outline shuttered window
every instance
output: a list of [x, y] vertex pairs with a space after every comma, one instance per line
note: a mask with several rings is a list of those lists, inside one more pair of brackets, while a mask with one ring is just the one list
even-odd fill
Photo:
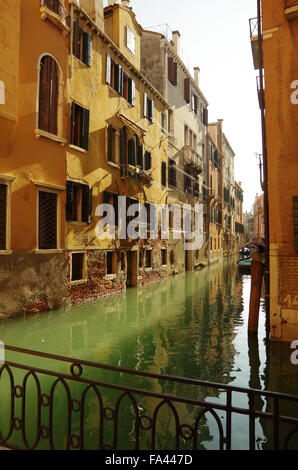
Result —
[[170, 185], [176, 187], [177, 182], [176, 177], [176, 163], [174, 160], [170, 159], [169, 160], [168, 177], [169, 186]]
[[293, 199], [293, 218], [294, 236], [294, 248], [297, 252], [298, 250], [298, 196], [294, 196]]
[[208, 110], [209, 109], [205, 108], [203, 110], [203, 123], [206, 127], [208, 124]]
[[92, 63], [92, 36], [90, 35], [81, 28], [78, 22], [74, 22], [73, 37], [73, 55], [86, 65], [91, 67]]
[[137, 166], [141, 169], [145, 168], [144, 167], [144, 161], [143, 146], [141, 145], [138, 146], [137, 162]]
[[184, 170], [185, 174], [184, 178], [185, 180], [185, 192], [190, 193], [192, 192], [192, 186], [191, 177], [189, 173], [189, 171], [187, 167], [186, 166]]
[[39, 129], [57, 135], [58, 127], [57, 123], [58, 121], [58, 89], [59, 85], [58, 72], [58, 68], [57, 64], [53, 58], [49, 56], [45, 56], [41, 59], [40, 66], [39, 105]]
[[83, 149], [88, 150], [89, 146], [89, 128], [90, 114], [89, 110], [83, 108], [76, 103], [72, 103], [71, 118], [71, 144]]
[[66, 201], [66, 217], [67, 221], [84, 222], [90, 224], [92, 220], [92, 188], [86, 185], [69, 181], [67, 182]]
[[108, 146], [107, 144], [108, 152], [108, 161], [114, 163], [116, 163], [116, 131], [111, 124], [108, 127]]
[[126, 27], [126, 45], [130, 52], [135, 55], [136, 43], [136, 39], [134, 34], [132, 30], [127, 26]]
[[127, 141], [126, 132], [125, 128], [121, 128], [120, 131], [120, 168], [121, 176], [125, 176], [126, 172], [127, 154]]
[[189, 78], [185, 78], [184, 83], [184, 98], [187, 103], [190, 103], [190, 80]]
[[54, 12], [54, 13], [59, 14], [59, 0], [45, 0], [44, 5], [45, 3], [45, 6]]
[[58, 198], [57, 194], [41, 191], [39, 191], [39, 249], [57, 249], [57, 208]]
[[167, 166], [165, 162], [162, 162], [161, 167], [161, 176], [162, 186], [165, 187], [167, 186]]
[[136, 166], [137, 150], [137, 137], [135, 136], [134, 135], [132, 139], [128, 141], [128, 164], [134, 166]]
[[169, 57], [168, 60], [168, 79], [172, 85], [177, 86], [177, 64], [172, 57]]
[[79, 281], [84, 279], [84, 261], [85, 257], [84, 253], [72, 253], [72, 273], [71, 280], [72, 282]]
[[152, 156], [150, 152], [146, 151], [145, 152], [145, 157], [144, 155], [145, 165], [145, 170], [147, 171], [151, 170], [152, 166]]
[[152, 124], [154, 121], [154, 101], [149, 98], [146, 92], [144, 94], [144, 117], [147, 118]]
[[7, 248], [7, 242], [6, 238], [7, 230], [7, 185], [1, 184], [0, 185], [0, 250], [6, 250]]

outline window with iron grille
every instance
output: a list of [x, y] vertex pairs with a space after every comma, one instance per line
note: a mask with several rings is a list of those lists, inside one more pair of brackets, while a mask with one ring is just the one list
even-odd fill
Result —
[[161, 250], [162, 260], [162, 265], [165, 266], [167, 265], [167, 249], [163, 249]]
[[146, 268], [151, 268], [152, 266], [152, 250], [146, 250]]
[[0, 250], [6, 250], [7, 248], [7, 242], [6, 238], [7, 228], [7, 185], [3, 184], [0, 184]]
[[84, 263], [85, 257], [84, 253], [72, 253], [72, 276], [71, 278], [72, 282], [77, 281], [83, 280], [84, 278]]
[[39, 193], [39, 249], [57, 249], [57, 212], [58, 198], [57, 194], [41, 191]]

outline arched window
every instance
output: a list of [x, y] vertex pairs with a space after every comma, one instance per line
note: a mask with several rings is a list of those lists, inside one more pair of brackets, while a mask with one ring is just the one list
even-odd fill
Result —
[[38, 125], [39, 129], [50, 133], [56, 135], [58, 134], [58, 111], [59, 89], [59, 70], [56, 62], [49, 54], [42, 57], [40, 64], [39, 96], [39, 108]]

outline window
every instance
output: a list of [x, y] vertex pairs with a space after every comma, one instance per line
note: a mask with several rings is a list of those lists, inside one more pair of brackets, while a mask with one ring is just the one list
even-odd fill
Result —
[[107, 148], [108, 152], [108, 161], [114, 163], [116, 163], [116, 131], [111, 124], [108, 127], [108, 144]]
[[104, 191], [103, 196], [103, 203], [106, 204], [112, 205], [114, 209], [115, 219], [116, 220], [112, 221], [107, 222], [111, 225], [114, 225], [115, 223], [115, 227], [117, 227], [119, 223], [118, 218], [119, 220], [119, 212], [118, 195], [116, 194], [111, 193], [107, 191]]
[[125, 272], [126, 265], [126, 261], [125, 252], [121, 252], [121, 272]]
[[130, 26], [126, 26], [126, 46], [130, 51], [131, 53], [135, 55], [136, 45], [136, 40], [135, 36], [133, 32], [129, 27]]
[[111, 55], [107, 52], [106, 61], [106, 83], [111, 86], [114, 90], [122, 96], [133, 106], [135, 106], [135, 83], [124, 71], [122, 67], [112, 60]]
[[144, 93], [144, 117], [146, 117], [152, 124], [154, 121], [154, 101], [149, 98], [147, 94], [148, 93]]
[[144, 161], [144, 166], [146, 171], [150, 171], [152, 168], [152, 156], [150, 152], [146, 151], [145, 150]]
[[161, 129], [163, 133], [166, 133], [166, 117], [165, 113], [162, 112], [161, 115]]
[[56, 135], [58, 134], [58, 103], [59, 87], [58, 66], [55, 60], [50, 56], [46, 55], [41, 60], [40, 65], [39, 88], [39, 106], [38, 125], [39, 129], [50, 133]]
[[71, 181], [67, 181], [66, 192], [66, 220], [71, 221], [82, 222], [90, 224], [92, 220], [92, 188], [86, 185], [77, 183]]
[[168, 60], [168, 79], [173, 86], [177, 86], [177, 64], [172, 57], [169, 57]]
[[168, 132], [169, 134], [173, 134], [174, 130], [173, 123], [173, 111], [169, 110], [168, 110]]
[[192, 192], [192, 182], [189, 170], [190, 169], [186, 166], [184, 169], [185, 177], [184, 175], [185, 185], [185, 192], [190, 193]]
[[75, 146], [83, 149], [87, 151], [89, 147], [89, 128], [90, 114], [89, 110], [88, 110], [73, 102], [72, 104], [71, 117], [71, 144]]
[[71, 267], [71, 280], [72, 282], [84, 280], [85, 278], [85, 254], [83, 253], [72, 253], [72, 257], [71, 262], [72, 260]]
[[208, 110], [209, 109], [205, 108], [203, 110], [203, 124], [206, 126], [208, 126]]
[[58, 198], [57, 194], [49, 192], [39, 191], [39, 225], [38, 229], [39, 237], [38, 245], [39, 249], [44, 250], [57, 249], [57, 218]]
[[185, 146], [188, 146], [189, 144], [189, 131], [188, 126], [185, 125], [184, 130], [184, 140]]
[[166, 162], [162, 162], [161, 165], [161, 182], [163, 187], [166, 187], [167, 185], [167, 167]]
[[174, 266], [175, 260], [175, 254], [173, 249], [170, 254], [170, 260], [171, 266]]
[[107, 275], [116, 275], [117, 273], [117, 267], [118, 263], [117, 258], [117, 252], [108, 252], [107, 255]]
[[0, 184], [0, 250], [6, 250], [7, 248], [7, 199], [8, 201], [7, 194], [7, 185], [5, 184]]
[[145, 251], [141, 250], [139, 252], [139, 269], [142, 269], [144, 265], [144, 252]]
[[187, 76], [187, 78], [185, 78], [184, 83], [184, 98], [187, 103], [190, 103], [190, 80]]
[[294, 220], [293, 218], [294, 234], [294, 248], [297, 252], [298, 250], [298, 196], [294, 196], [293, 199], [293, 214]]
[[167, 251], [165, 248], [161, 250], [161, 253], [162, 265], [165, 266], [167, 265]]
[[177, 182], [176, 171], [176, 163], [174, 160], [170, 159], [169, 160], [169, 170], [168, 179], [169, 185], [177, 187], [176, 186]]
[[152, 250], [146, 250], [146, 266], [147, 270], [148, 268], [152, 268]]
[[124, 127], [120, 129], [120, 137], [119, 141], [120, 149], [120, 172], [122, 177], [125, 176], [126, 172], [127, 156], [127, 137], [126, 128]]
[[196, 95], [192, 91], [191, 96], [191, 108], [193, 112], [197, 115], [198, 111], [198, 99]]
[[92, 36], [90, 35], [81, 28], [78, 22], [74, 22], [73, 37], [73, 55], [87, 66], [91, 67], [92, 59]]
[[196, 179], [194, 179], [193, 186], [193, 193], [194, 197], [199, 197], [200, 194], [199, 189], [199, 181]]
[[210, 142], [210, 161], [214, 162], [213, 161], [213, 146]]

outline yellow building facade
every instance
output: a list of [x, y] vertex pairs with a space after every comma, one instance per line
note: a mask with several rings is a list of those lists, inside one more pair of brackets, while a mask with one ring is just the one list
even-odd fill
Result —
[[[162, 162], [167, 168], [167, 137], [162, 128], [161, 115], [168, 110], [167, 102], [140, 72], [140, 40], [141, 30], [131, 9], [124, 4], [115, 4], [103, 9], [102, 2], [81, 2], [81, 7], [75, 2], [71, 2], [71, 13], [74, 22], [71, 49], [71, 74], [68, 85], [68, 103], [71, 114], [69, 134], [70, 143], [67, 149], [67, 213], [66, 248], [69, 265], [68, 274], [68, 296], [71, 302], [75, 303], [123, 290], [128, 286], [138, 286], [165, 277], [168, 271], [167, 243], [157, 233], [157, 239], [151, 241], [147, 235], [134, 240], [126, 237], [122, 240], [117, 239], [121, 228], [119, 213], [121, 209], [119, 196], [128, 198], [125, 210], [132, 204], [141, 203], [149, 211], [150, 205], [160, 206], [166, 202], [166, 181], [163, 181]], [[115, 239], [98, 235], [98, 224], [102, 219], [99, 208], [101, 204], [111, 204], [115, 210], [116, 220], [108, 222], [104, 229], [108, 232], [115, 223]]]

